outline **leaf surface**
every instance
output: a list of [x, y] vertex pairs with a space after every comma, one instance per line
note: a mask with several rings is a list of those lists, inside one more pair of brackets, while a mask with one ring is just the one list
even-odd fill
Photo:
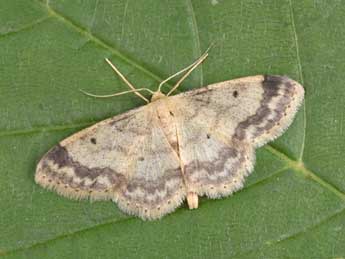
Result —
[[[104, 0], [84, 1], [51, 0], [47, 1], [27, 0], [3, 1], [0, 6], [0, 147], [0, 255], [11, 258], [210, 258], [340, 257], [345, 255], [345, 111], [345, 73], [345, 29], [343, 25], [345, 12], [343, 1], [282, 0], [274, 1], [169, 0], [109, 1]], [[259, 74], [285, 74], [303, 84], [306, 90], [305, 102], [289, 130], [278, 140], [258, 150], [255, 170], [246, 182], [245, 188], [231, 197], [219, 200], [202, 199], [199, 210], [189, 211], [185, 204], [175, 212], [159, 221], [147, 222], [124, 214], [111, 202], [72, 201], [45, 190], [34, 183], [35, 166], [42, 155], [60, 140], [93, 123], [144, 104], [140, 99], [132, 94], [111, 99], [101, 100], [83, 96], [78, 89], [100, 94], [119, 92], [127, 89], [106, 64], [104, 58], [110, 58], [135, 86], [156, 89], [158, 82], [194, 61], [211, 43], [215, 43], [206, 62], [183, 83], [180, 91], [243, 76]]]

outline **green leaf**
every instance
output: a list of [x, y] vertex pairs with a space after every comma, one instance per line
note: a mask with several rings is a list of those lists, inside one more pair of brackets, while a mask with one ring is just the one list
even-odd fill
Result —
[[[10, 258], [195, 258], [213, 258], [342, 257], [345, 253], [345, 111], [345, 61], [345, 29], [344, 24], [345, 6], [342, 0], [280, 0], [274, 1], [226, 0], [155, 0], [120, 1], [116, 0], [52, 0], [48, 1], [26, 0], [4, 1], [0, 2], [0, 247], [0, 255]], [[95, 202], [67, 200], [34, 184], [35, 165], [42, 155], [60, 140], [88, 125], [144, 104], [137, 96], [129, 95], [103, 100], [86, 97], [78, 89], [100, 94], [119, 92], [128, 89], [104, 62], [104, 57], [109, 57], [136, 86], [156, 89], [159, 81], [194, 61], [211, 43], [215, 43], [208, 60], [185, 81], [180, 91], [242, 76], [260, 74], [286, 74], [302, 83], [306, 90], [305, 102], [293, 124], [283, 137], [257, 151], [257, 164], [244, 189], [228, 198], [217, 200], [202, 199], [199, 209], [191, 211], [184, 205], [175, 212], [158, 221], [148, 222], [123, 214], [113, 202]]]

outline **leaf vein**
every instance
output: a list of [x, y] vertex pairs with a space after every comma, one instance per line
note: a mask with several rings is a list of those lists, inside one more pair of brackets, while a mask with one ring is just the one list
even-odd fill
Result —
[[334, 218], [341, 214], [345, 211], [345, 207], [331, 215], [321, 220], [317, 223], [313, 225], [308, 226], [305, 228], [281, 239], [275, 240], [271, 242], [263, 244], [258, 247], [245, 251], [245, 253], [241, 253], [234, 255], [237, 256], [244, 256], [256, 251], [258, 251], [265, 247], [268, 247], [276, 245], [285, 241], [293, 239], [303, 235], [304, 234], [313, 230], [327, 223], [333, 219]]
[[75, 129], [88, 126], [97, 123], [94, 121], [90, 122], [84, 122], [71, 124], [61, 125], [46, 126], [40, 127], [31, 128], [27, 129], [9, 130], [0, 131], [0, 138], [3, 137], [7, 137], [21, 135], [27, 135], [36, 133], [47, 132], [61, 131], [69, 129]]
[[28, 30], [29, 30], [51, 18], [51, 16], [49, 15], [45, 15], [32, 22], [25, 25], [17, 29], [12, 31], [8, 31], [8, 32], [4, 34], [0, 34], [0, 39], [2, 39], [9, 36], [14, 35], [21, 32]]
[[[301, 60], [300, 56], [299, 49], [298, 37], [296, 28], [294, 15], [292, 3], [292, 0], [289, 0], [289, 4], [290, 14], [291, 24], [293, 33], [293, 37], [295, 42], [296, 52], [296, 56], [298, 69], [299, 77], [303, 86], [304, 86], [304, 79], [302, 69]], [[306, 100], [304, 101], [303, 110], [303, 137], [298, 161], [301, 162], [303, 159], [304, 150], [305, 146], [306, 126]]]
[[129, 218], [117, 219], [111, 219], [108, 221], [98, 224], [92, 226], [87, 228], [76, 230], [78, 231], [71, 232], [56, 236], [56, 237], [42, 241], [43, 242], [37, 242], [25, 247], [22, 247], [7, 251], [1, 251], [4, 253], [0, 253], [0, 256], [14, 254], [41, 246], [43, 246], [52, 242], [60, 240], [71, 237], [75, 235], [81, 234], [92, 230], [117, 223], [119, 223], [126, 222], [137, 218], [133, 217], [127, 217]]
[[[201, 56], [201, 46], [199, 32], [197, 21], [194, 9], [192, 2], [192, 0], [189, 0], [185, 3], [187, 3], [187, 10], [190, 16], [192, 28], [192, 33], [195, 39], [194, 42], [194, 48], [196, 52], [197, 58]], [[204, 79], [202, 66], [204, 65], [200, 64], [200, 85], [203, 86], [204, 84]]]
[[[55, 17], [58, 20], [81, 34], [97, 45], [107, 50], [112, 54], [143, 73], [155, 80], [159, 82], [163, 80], [162, 78], [158, 76], [139, 64], [139, 63], [133, 60], [121, 53], [121, 52], [110, 45], [102, 39], [97, 36], [96, 36], [89, 31], [77, 24], [73, 21], [56, 10], [47, 4], [43, 5], [46, 7], [51, 16]], [[36, 0], [37, 3], [42, 5], [41, 1]]]
[[343, 201], [345, 201], [345, 193], [344, 193], [336, 187], [330, 183], [320, 177], [314, 172], [304, 166], [304, 164], [298, 161], [293, 160], [283, 153], [272, 146], [267, 144], [264, 148], [271, 152], [271, 153], [275, 155], [286, 162], [292, 168], [301, 173], [306, 177], [308, 177], [320, 185], [324, 188], [330, 191]]

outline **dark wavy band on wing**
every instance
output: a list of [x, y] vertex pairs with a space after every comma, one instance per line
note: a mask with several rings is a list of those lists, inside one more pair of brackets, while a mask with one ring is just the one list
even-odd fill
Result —
[[303, 88], [296, 82], [284, 76], [265, 76], [262, 85], [264, 91], [260, 103], [259, 107], [254, 114], [250, 116], [243, 121], [239, 123], [235, 130], [235, 134], [233, 135], [233, 139], [237, 139], [241, 141], [246, 139], [256, 143], [256, 146], [260, 146], [277, 137], [290, 125], [295, 114], [303, 99]]

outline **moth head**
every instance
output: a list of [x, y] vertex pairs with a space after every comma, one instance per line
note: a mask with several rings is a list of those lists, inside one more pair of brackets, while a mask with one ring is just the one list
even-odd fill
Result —
[[151, 102], [153, 102], [164, 97], [166, 97], [166, 95], [159, 91], [159, 90], [155, 92], [154, 92], [151, 98]]

